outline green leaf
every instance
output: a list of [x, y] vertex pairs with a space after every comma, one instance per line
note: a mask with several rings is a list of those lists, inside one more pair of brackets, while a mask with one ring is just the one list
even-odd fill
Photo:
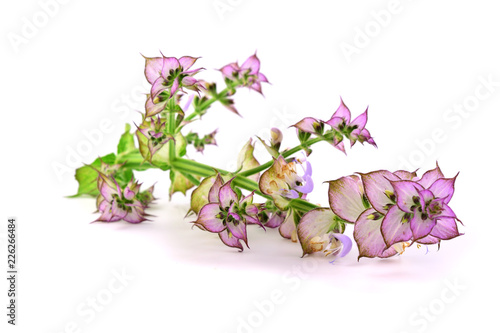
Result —
[[97, 158], [94, 162], [89, 165], [85, 165], [77, 169], [75, 173], [75, 177], [79, 184], [78, 190], [76, 194], [72, 196], [68, 196], [71, 198], [80, 197], [85, 195], [95, 197], [100, 194], [97, 188], [97, 182], [98, 172], [94, 169], [101, 169], [102, 162], [111, 165], [115, 163], [116, 157], [115, 153], [111, 153], [101, 158]]
[[118, 144], [117, 151], [118, 154], [125, 154], [131, 151], [135, 150], [135, 146], [133, 133], [130, 133], [131, 126], [127, 123], [125, 127], [125, 131], [122, 135]]

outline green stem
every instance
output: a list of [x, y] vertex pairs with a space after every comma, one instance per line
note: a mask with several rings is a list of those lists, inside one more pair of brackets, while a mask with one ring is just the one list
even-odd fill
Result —
[[[202, 104], [200, 105], [200, 109], [203, 110], [207, 108], [212, 104], [219, 99], [219, 97], [224, 95], [228, 92], [228, 88], [227, 88], [223, 90], [214, 97], [206, 101]], [[193, 119], [200, 114], [196, 112], [194, 112], [184, 118], [184, 121], [189, 121]]]
[[[208, 177], [214, 175], [216, 171], [224, 174], [230, 174], [230, 172], [222, 169], [214, 168], [198, 162], [181, 158], [178, 158], [171, 163], [171, 168], [184, 174], [196, 175], [202, 177]], [[267, 199], [272, 199], [271, 197], [265, 194], [260, 191], [258, 183], [239, 174], [234, 177], [233, 182], [235, 186], [249, 191], [253, 191], [257, 194]], [[318, 206], [301, 199], [294, 199], [290, 201], [289, 207], [305, 212], [318, 207]]]
[[[168, 128], [167, 130], [169, 134], [174, 135], [175, 135], [176, 125], [176, 118], [175, 120], [176, 114], [173, 112], [169, 112], [168, 117], [167, 124]], [[176, 156], [175, 148], [175, 144], [174, 140], [170, 140], [168, 143], [169, 162], [171, 163], [175, 160]], [[174, 104], [175, 102], [174, 98], [173, 97], [172, 100]]]
[[185, 177], [191, 182], [197, 186], [201, 183], [197, 178], [190, 174], [189, 173], [181, 172], [184, 177]]

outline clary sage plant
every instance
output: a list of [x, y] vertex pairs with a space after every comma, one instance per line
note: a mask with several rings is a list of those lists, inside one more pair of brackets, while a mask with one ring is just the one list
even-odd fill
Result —
[[314, 188], [311, 163], [306, 159], [312, 152], [311, 146], [324, 140], [344, 153], [347, 140], [352, 147], [357, 142], [377, 146], [367, 127], [367, 110], [354, 118], [343, 100], [329, 120], [323, 120], [307, 117], [293, 125], [300, 144], [290, 149], [280, 148], [284, 133], [273, 127], [268, 142], [258, 138], [270, 154], [269, 162], [260, 164], [253, 155], [255, 142], [250, 139], [239, 153], [237, 169], [231, 171], [200, 163], [186, 156], [186, 147], [191, 144], [197, 152], [203, 152], [206, 145], [215, 145], [217, 129], [204, 136], [186, 130], [190, 123], [201, 119], [216, 101], [238, 115], [232, 96], [243, 86], [262, 94], [262, 84], [269, 81], [260, 71], [260, 62], [255, 53], [241, 64], [231, 63], [220, 68], [226, 86], [220, 91], [216, 84], [197, 78], [203, 68], [192, 69], [199, 58], [189, 57], [146, 57], [145, 76], [151, 86], [140, 125], [134, 124], [135, 130], [128, 124], [118, 144], [117, 152], [98, 158], [92, 164], [76, 169], [76, 178], [79, 183], [78, 193], [74, 197], [89, 195], [95, 197], [100, 222], [124, 221], [138, 223], [148, 220], [147, 207], [154, 200], [153, 187], [143, 190], [132, 172], [155, 168], [170, 172], [170, 195], [176, 192], [184, 193], [192, 187], [190, 213], [194, 215], [191, 222], [201, 230], [217, 234], [225, 245], [241, 250], [248, 245], [247, 227], [254, 224], [263, 229], [278, 228], [281, 236], [301, 244], [304, 256], [319, 252], [325, 255], [344, 257], [352, 248], [351, 238], [344, 234], [346, 223], [354, 224], [354, 238], [359, 251], [359, 257], [384, 258], [400, 254], [413, 243], [430, 245], [461, 236], [456, 225], [459, 220], [449, 205], [454, 192], [455, 177], [447, 179], [438, 166], [419, 177], [416, 172], [380, 170], [364, 174], [360, 173], [329, 181], [329, 207], [320, 207], [306, 200], [307, 196]]

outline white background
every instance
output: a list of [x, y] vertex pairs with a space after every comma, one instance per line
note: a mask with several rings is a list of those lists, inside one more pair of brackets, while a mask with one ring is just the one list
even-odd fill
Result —
[[[44, 9], [38, 1], [1, 2], [0, 17], [2, 31], [1, 72], [1, 220], [2, 270], [6, 270], [6, 219], [12, 216], [18, 219], [18, 326], [6, 325], [7, 281], [1, 278], [1, 325], [11, 332], [274, 332], [288, 331], [391, 332], [491, 331], [498, 326], [498, 231], [498, 114], [500, 103], [500, 60], [498, 8], [490, 1], [401, 1], [392, 13], [376, 20], [377, 14], [393, 8], [389, 1], [210, 1], [71, 1]], [[341, 95], [355, 117], [370, 105], [368, 126], [380, 149], [357, 144], [346, 156], [324, 143], [318, 144], [311, 158], [316, 186], [311, 201], [327, 205], [327, 186], [321, 182], [350, 174], [381, 169], [431, 169], [437, 159], [443, 171], [449, 178], [460, 172], [451, 206], [464, 223], [464, 236], [442, 243], [441, 249], [411, 248], [401, 256], [386, 260], [357, 258], [357, 249], [332, 264], [328, 258], [301, 258], [300, 246], [281, 238], [275, 230], [262, 231], [249, 227], [250, 248], [241, 253], [224, 246], [215, 235], [192, 229], [184, 215], [190, 201], [178, 193], [168, 202], [168, 175], [155, 170], [136, 174], [146, 187], [157, 181], [158, 202], [151, 211], [154, 221], [136, 225], [120, 222], [112, 224], [88, 224], [97, 217], [93, 199], [65, 199], [77, 190], [73, 168], [113, 151], [126, 122], [139, 122], [147, 86], [143, 76], [144, 56], [159, 56], [160, 49], [166, 56], [203, 56], [196, 64], [208, 69], [197, 77], [223, 82], [215, 69], [235, 60], [243, 61], [257, 49], [262, 71], [273, 84], [264, 86], [265, 97], [242, 88], [235, 97], [242, 119], [215, 105], [202, 123], [192, 127], [203, 134], [219, 127], [218, 147], [208, 147], [203, 155], [190, 151], [189, 156], [223, 168], [232, 168], [241, 145], [256, 133], [266, 138], [269, 128], [276, 126], [284, 130], [286, 147], [297, 143], [290, 125], [307, 115], [327, 119], [336, 109]], [[99, 131], [103, 137], [84, 151], [85, 133]], [[99, 127], [103, 120], [112, 122], [113, 128], [104, 134]], [[124, 271], [131, 278], [122, 284], [113, 279]], [[341, 50], [348, 44], [357, 52], [348, 56]], [[98, 298], [99, 312], [88, 305], [92, 298]], [[260, 162], [268, 158], [259, 146], [256, 151]], [[269, 305], [274, 294], [281, 295], [279, 304]], [[78, 149], [85, 152], [76, 164], [74, 153]]]

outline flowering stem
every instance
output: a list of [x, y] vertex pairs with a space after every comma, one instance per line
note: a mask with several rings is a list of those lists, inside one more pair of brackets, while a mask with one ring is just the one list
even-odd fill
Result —
[[[219, 93], [216, 93], [216, 95], [202, 103], [199, 107], [199, 109], [203, 111], [204, 110], [208, 109], [209, 106], [215, 102], [220, 99], [220, 97], [225, 95], [228, 93], [229, 89], [230, 88], [226, 88]], [[189, 121], [196, 117], [197, 116], [201, 114], [195, 110], [196, 111], [192, 113], [185, 118], [184, 119], [185, 122]]]
[[[290, 156], [306, 147], [308, 147], [316, 143], [324, 140], [325, 139], [321, 137], [317, 137], [317, 138], [312, 139], [305, 142], [304, 143], [284, 152], [281, 155], [285, 158]], [[274, 161], [272, 160], [255, 168], [254, 168], [238, 173], [238, 175], [246, 177], [256, 174], [271, 167]]]
[[[230, 172], [216, 168], [191, 160], [180, 158], [176, 158], [171, 164], [171, 168], [184, 174], [196, 175], [202, 177], [208, 177], [214, 175], [214, 172], [219, 172], [222, 174], [230, 174]], [[233, 183], [238, 187], [249, 191], [253, 191], [257, 194], [267, 199], [272, 199], [271, 197], [261, 192], [259, 189], [258, 183], [239, 174], [234, 177]], [[298, 210], [306, 212], [310, 210], [318, 207], [318, 206], [301, 199], [295, 199], [290, 201], [289, 207]]]

